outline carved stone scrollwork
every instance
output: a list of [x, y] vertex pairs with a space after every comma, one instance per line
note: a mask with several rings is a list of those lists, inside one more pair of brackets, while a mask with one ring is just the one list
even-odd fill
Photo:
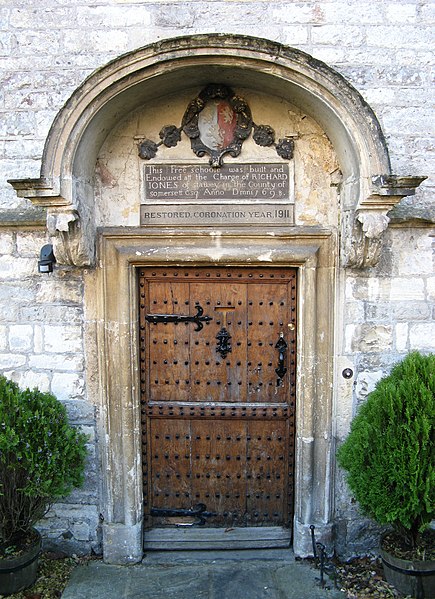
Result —
[[417, 188], [426, 177], [400, 177], [393, 175], [372, 177], [372, 193], [360, 203], [356, 210], [343, 213], [342, 224], [342, 263], [344, 267], [359, 268], [372, 267], [377, 265], [383, 245], [384, 235], [390, 221], [388, 213], [403, 197], [414, 195]]
[[82, 267], [92, 265], [94, 261], [94, 243], [95, 245], [93, 226], [84, 227], [81, 219], [77, 210], [73, 208], [66, 208], [64, 209], [49, 209], [47, 213], [47, 228], [53, 244], [54, 252], [56, 259], [59, 264], [79, 266]]
[[384, 213], [368, 212], [346, 213], [343, 219], [343, 233], [344, 247], [342, 252], [343, 260], [343, 266], [357, 268], [373, 267], [378, 263], [383, 241], [383, 234], [387, 228], [390, 219]]
[[29, 199], [34, 205], [46, 208], [47, 229], [53, 246], [57, 264], [83, 267], [93, 265], [95, 261], [95, 220], [92, 211], [93, 207], [85, 202], [78, 204], [72, 202], [61, 194], [59, 183], [47, 178], [37, 179], [11, 179], [7, 181], [15, 188], [18, 196]]
[[183, 130], [190, 139], [193, 152], [200, 157], [206, 154], [210, 155], [210, 165], [214, 167], [222, 167], [222, 159], [225, 154], [229, 154], [233, 157], [237, 157], [241, 151], [243, 142], [250, 134], [252, 127], [252, 118], [249, 106], [243, 99], [235, 95], [230, 88], [222, 85], [211, 84], [201, 91], [197, 99], [190, 103], [183, 117], [182, 124]]

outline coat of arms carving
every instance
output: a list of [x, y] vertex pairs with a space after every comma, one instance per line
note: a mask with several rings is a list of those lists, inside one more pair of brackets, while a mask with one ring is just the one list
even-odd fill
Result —
[[190, 138], [192, 151], [199, 157], [209, 155], [209, 164], [217, 168], [222, 166], [225, 153], [235, 158], [241, 153], [243, 143], [253, 131], [253, 140], [260, 146], [275, 146], [278, 155], [287, 160], [293, 159], [294, 141], [291, 135], [275, 143], [275, 133], [272, 127], [268, 125], [256, 125], [253, 121], [250, 108], [244, 99], [234, 94], [233, 90], [225, 85], [217, 84], [210, 84], [201, 91], [198, 96], [189, 103], [183, 116], [181, 126], [167, 125], [162, 128], [159, 134], [161, 141], [157, 143], [148, 139], [143, 140], [139, 145], [139, 157], [148, 160], [155, 157], [159, 146], [174, 147], [181, 139], [182, 131]]

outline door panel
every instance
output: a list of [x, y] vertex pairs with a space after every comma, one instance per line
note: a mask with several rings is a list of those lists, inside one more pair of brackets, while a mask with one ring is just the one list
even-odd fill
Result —
[[[175, 520], [165, 517], [149, 517], [151, 509], [190, 509], [201, 502], [212, 515], [207, 518], [207, 526], [255, 526], [286, 525], [290, 524], [293, 498], [293, 462], [295, 395], [295, 364], [296, 270], [280, 268], [162, 268], [139, 269], [140, 305], [140, 348], [144, 491], [146, 512], [150, 525], [172, 524]], [[209, 320], [176, 322], [176, 315], [191, 317], [202, 312]], [[280, 351], [276, 345], [281, 336], [286, 348]], [[225, 345], [218, 338], [222, 333], [228, 337]], [[282, 370], [278, 376], [276, 371], [280, 365]]]

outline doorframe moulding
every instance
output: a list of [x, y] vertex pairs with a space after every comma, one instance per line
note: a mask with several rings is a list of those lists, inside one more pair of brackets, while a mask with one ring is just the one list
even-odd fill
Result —
[[331, 140], [339, 160], [343, 176], [340, 186], [342, 211], [341, 262], [343, 266], [361, 268], [375, 265], [378, 261], [385, 231], [389, 222], [388, 212], [405, 196], [412, 195], [425, 177], [413, 176], [396, 176], [391, 171], [388, 151], [380, 125], [374, 113], [359, 93], [338, 73], [322, 62], [299, 50], [268, 40], [240, 35], [204, 34], [164, 40], [121, 56], [91, 74], [72, 95], [55, 119], [46, 140], [39, 179], [9, 179], [19, 196], [30, 199], [34, 204], [47, 208], [47, 227], [53, 243], [58, 263], [84, 266], [95, 265], [96, 228], [94, 218], [94, 197], [93, 182], [96, 158], [103, 141], [116, 123], [131, 111], [157, 97], [197, 85], [201, 87], [210, 83], [210, 76], [217, 82], [256, 89], [288, 99], [318, 122]]
[[293, 529], [293, 549], [296, 555], [308, 556], [312, 550], [309, 526], [315, 524], [317, 537], [329, 548], [333, 548], [333, 461], [334, 443], [332, 414], [333, 362], [333, 311], [336, 264], [336, 240], [330, 231], [313, 227], [308, 229], [275, 229], [273, 235], [258, 229], [239, 229], [225, 234], [196, 230], [176, 231], [169, 239], [161, 230], [144, 229], [109, 229], [99, 232], [98, 265], [86, 279], [86, 288], [95, 300], [88, 311], [86, 336], [99, 363], [88, 364], [93, 395], [99, 399], [99, 434], [103, 477], [102, 486], [103, 542], [104, 560], [109, 563], [135, 563], [143, 558], [143, 502], [142, 489], [140, 396], [138, 350], [138, 302], [133, 299], [139, 295], [137, 269], [146, 266], [241, 266], [266, 268], [280, 266], [298, 268], [298, 328], [295, 459], [295, 497]]

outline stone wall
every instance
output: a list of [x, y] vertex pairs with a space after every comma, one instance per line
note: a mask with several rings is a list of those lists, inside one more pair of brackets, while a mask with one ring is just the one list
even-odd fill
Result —
[[88, 437], [88, 461], [84, 486], [79, 490], [75, 490], [66, 500], [65, 504], [57, 505], [49, 512], [43, 525], [44, 536], [48, 546], [53, 538], [57, 546], [77, 553], [88, 552], [93, 548], [98, 549], [97, 533], [98, 523], [98, 487], [94, 408], [86, 400], [86, 390], [83, 343], [83, 274], [80, 270], [58, 269], [52, 277], [38, 275], [37, 262], [40, 249], [47, 241], [45, 227], [5, 226], [0, 229], [0, 372], [17, 382], [20, 387], [38, 388], [44, 391], [50, 391], [66, 405], [71, 424], [79, 427]]
[[236, 33], [268, 38], [301, 49], [333, 67], [354, 85], [376, 112], [388, 140], [394, 172], [428, 174], [434, 171], [431, 156], [431, 68], [433, 64], [433, 36], [434, 2], [422, 0], [372, 0], [366, 1], [333, 0], [296, 2], [241, 1], [137, 1], [120, 0], [104, 1], [4, 0], [0, 8], [0, 73], [2, 84], [0, 99], [0, 166], [1, 204], [8, 208], [18, 202], [13, 191], [5, 182], [6, 178], [38, 177], [41, 153], [50, 126], [56, 114], [71, 94], [92, 71], [123, 53], [161, 39], [188, 34], [215, 32]]
[[[387, 241], [380, 262], [377, 267], [364, 272], [347, 271], [346, 275], [343, 332], [344, 354], [351, 362], [357, 374], [351, 387], [341, 392], [337, 401], [336, 433], [338, 441], [346, 436], [352, 417], [380, 378], [388, 373], [392, 366], [410, 351], [419, 350], [424, 353], [435, 352], [435, 292], [433, 228], [422, 226], [392, 226], [388, 232]], [[339, 473], [336, 484], [337, 551], [346, 556], [365, 553], [369, 549], [375, 551], [377, 547], [378, 531], [372, 523], [362, 518]]]
[[[43, 523], [44, 535], [73, 551], [99, 550], [99, 464], [95, 408], [90, 399], [84, 366], [86, 306], [83, 297], [84, 271], [63, 266], [47, 277], [36, 273], [40, 247], [48, 241], [43, 215], [26, 200], [20, 200], [6, 180], [39, 176], [43, 146], [54, 117], [74, 91], [91, 72], [119, 55], [158, 40], [187, 34], [221, 32], [265, 37], [298, 48], [327, 63], [354, 85], [374, 110], [382, 126], [390, 153], [393, 172], [402, 175], [430, 175], [413, 197], [405, 199], [392, 215], [393, 222], [378, 266], [364, 271], [352, 270], [339, 272], [341, 294], [337, 301], [337, 373], [341, 364], [351, 364], [357, 379], [336, 384], [335, 423], [337, 440], [344, 438], [358, 405], [386, 371], [411, 348], [435, 352], [435, 284], [433, 251], [434, 183], [432, 88], [434, 3], [422, 0], [330, 0], [297, 2], [279, 1], [211, 1], [48, 0], [3, 0], [0, 9], [0, 286], [0, 371], [23, 385], [53, 391], [67, 406], [72, 421], [90, 434], [88, 471], [84, 488], [73, 493], [64, 504], [56, 505]], [[365, 552], [372, 541], [367, 538], [367, 525], [352, 508], [340, 475], [335, 491], [340, 552]], [[111, 211], [106, 207], [101, 224], [116, 224], [103, 221]], [[316, 208], [301, 216], [304, 221]]]

